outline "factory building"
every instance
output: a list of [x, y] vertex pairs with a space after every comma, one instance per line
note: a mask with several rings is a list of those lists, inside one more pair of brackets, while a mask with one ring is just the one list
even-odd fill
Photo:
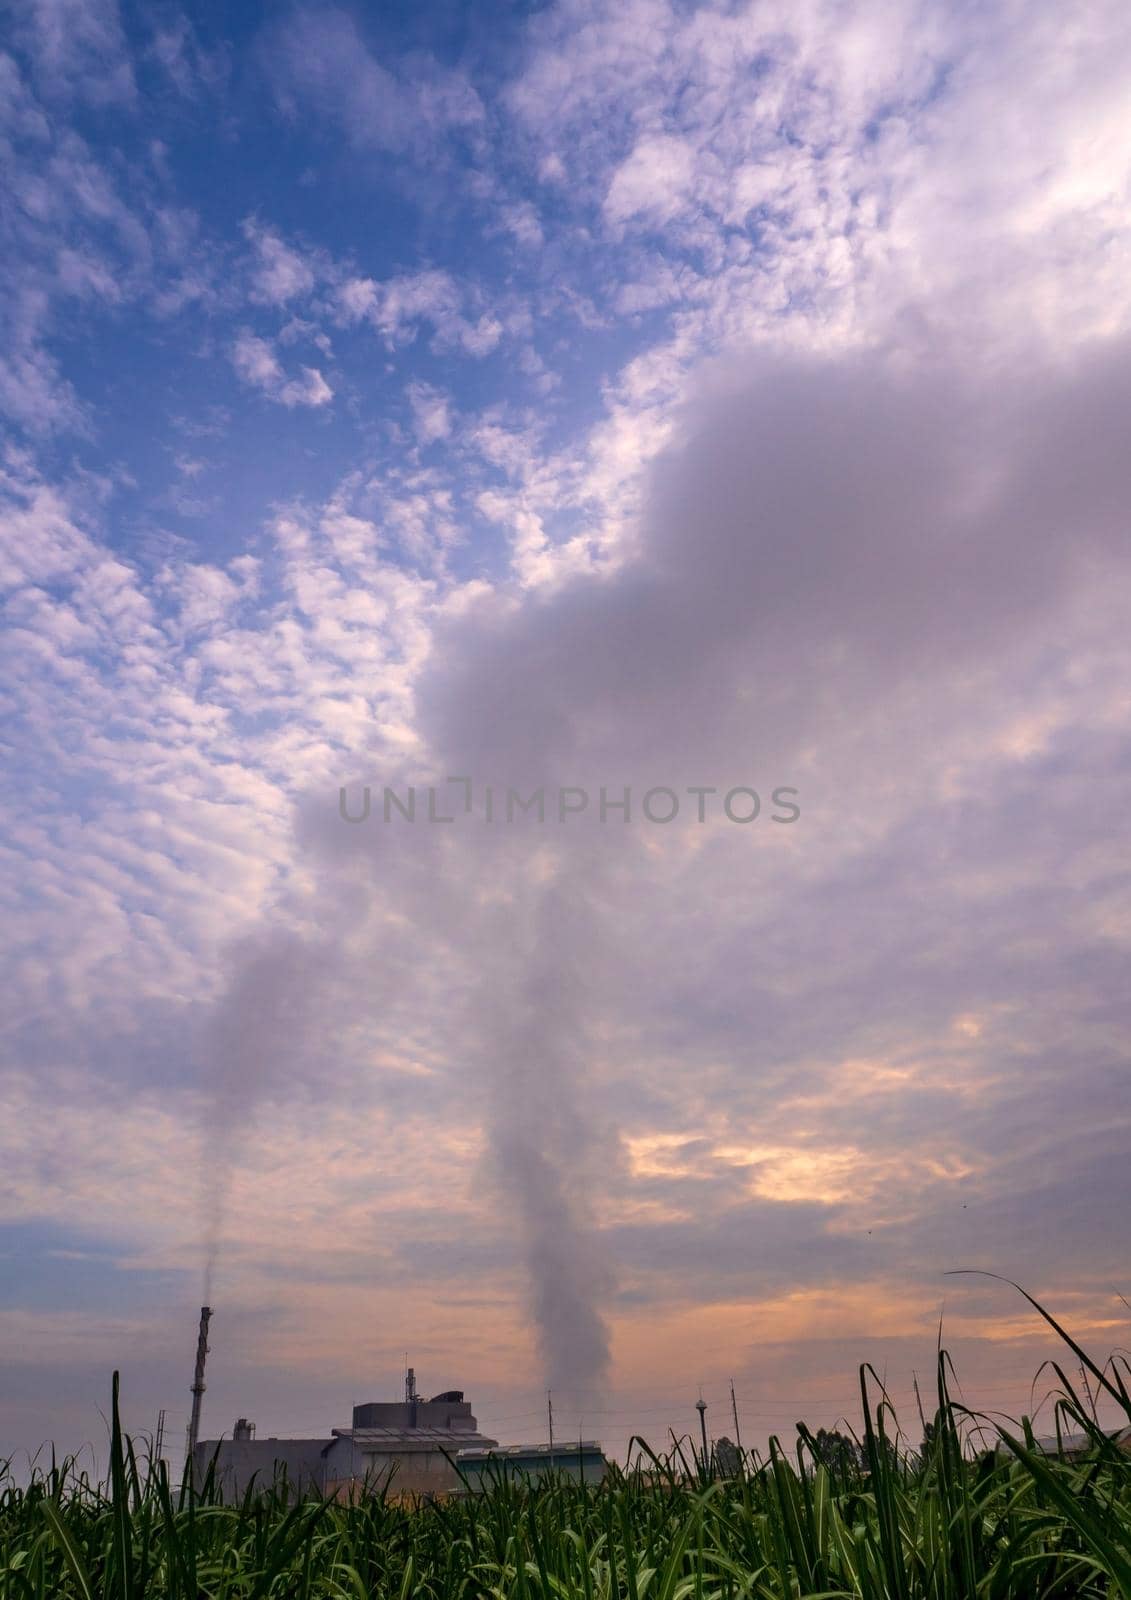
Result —
[[251, 1485], [267, 1489], [277, 1477], [285, 1474], [288, 1487], [295, 1498], [324, 1492], [324, 1453], [328, 1442], [325, 1438], [305, 1439], [254, 1436], [254, 1425], [241, 1420], [246, 1432], [237, 1432], [238, 1422], [230, 1439], [198, 1441], [193, 1453], [194, 1483], [201, 1486], [213, 1461], [223, 1499], [228, 1503], [242, 1498]]
[[461, 1449], [457, 1457], [459, 1472], [468, 1490], [484, 1492], [503, 1479], [534, 1485], [549, 1475], [578, 1482], [597, 1483], [603, 1479], [607, 1465], [600, 1443], [589, 1440], [565, 1445], [522, 1445], [502, 1447], [478, 1444]]
[[417, 1396], [414, 1372], [409, 1368], [403, 1402], [368, 1402], [354, 1407], [351, 1427], [331, 1429], [329, 1438], [311, 1439], [256, 1438], [254, 1425], [241, 1417], [229, 1439], [199, 1442], [193, 1452], [194, 1477], [200, 1482], [213, 1459], [225, 1500], [240, 1498], [252, 1483], [267, 1486], [282, 1472], [295, 1496], [317, 1494], [350, 1500], [362, 1493], [388, 1489], [393, 1497], [431, 1497], [461, 1489], [460, 1477], [451, 1462], [462, 1448], [491, 1449], [497, 1442], [479, 1433], [475, 1416], [462, 1391], [448, 1390], [428, 1400]]
[[351, 1429], [334, 1429], [324, 1454], [324, 1491], [340, 1499], [390, 1484], [393, 1495], [426, 1496], [449, 1493], [461, 1487], [459, 1476], [452, 1463], [461, 1449], [470, 1446], [488, 1448], [497, 1443], [478, 1432], [476, 1420], [462, 1391], [446, 1391], [426, 1402], [413, 1394], [400, 1403], [370, 1403], [355, 1407]]

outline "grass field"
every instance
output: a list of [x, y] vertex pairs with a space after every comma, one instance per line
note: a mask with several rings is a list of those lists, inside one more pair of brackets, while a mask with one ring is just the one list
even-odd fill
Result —
[[[221, 1505], [211, 1483], [172, 1485], [164, 1466], [141, 1459], [119, 1427], [115, 1376], [109, 1483], [95, 1486], [64, 1463], [19, 1486], [8, 1473], [0, 1482], [0, 1599], [199, 1600], [203, 1597], [391, 1597], [466, 1600], [488, 1595], [526, 1600], [741, 1600], [745, 1597], [850, 1596], [935, 1600], [1051, 1596], [1131, 1596], [1131, 1461], [1093, 1421], [1090, 1404], [1054, 1364], [1059, 1425], [1087, 1435], [1087, 1447], [1076, 1456], [1041, 1454], [1027, 1422], [1002, 1431], [952, 1401], [946, 1356], [940, 1355], [934, 1428], [927, 1448], [910, 1447], [870, 1368], [861, 1369], [860, 1460], [825, 1465], [807, 1428], [728, 1479], [678, 1451], [590, 1488], [560, 1480], [530, 1490], [503, 1480], [487, 1493], [412, 1508], [378, 1493], [353, 1503], [292, 1502], [281, 1483], [236, 1505]], [[1131, 1404], [1121, 1358], [1099, 1367], [1054, 1323], [1105, 1399], [1131, 1425]]]

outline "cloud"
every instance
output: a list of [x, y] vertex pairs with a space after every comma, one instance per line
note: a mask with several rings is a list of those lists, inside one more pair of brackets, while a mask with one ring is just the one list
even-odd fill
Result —
[[[12, 201], [5, 214], [0, 320], [5, 353], [0, 370], [0, 410], [31, 436], [64, 431], [94, 437], [94, 411], [76, 393], [69, 375], [70, 357], [65, 336], [78, 299], [90, 308], [87, 333], [97, 343], [107, 329], [100, 313], [136, 315], [143, 305], [166, 317], [194, 304], [218, 304], [215, 258], [199, 237], [199, 219], [187, 209], [155, 204], [148, 176], [134, 173], [126, 196], [117, 159], [104, 157], [75, 127], [33, 65], [21, 73], [14, 59], [6, 57], [0, 67], [5, 103], [1, 117], [8, 131], [6, 174]], [[112, 74], [78, 24], [71, 33], [64, 9], [51, 13], [68, 40], [56, 64], [60, 73], [85, 63], [96, 83], [87, 98], [110, 92]], [[64, 99], [86, 90], [69, 79], [57, 91]], [[117, 17], [94, 6], [83, 12], [86, 19]]]
[[[1040, 821], [1044, 779], [1001, 746], [997, 727], [1031, 698], [1051, 636], [1070, 675], [1100, 589], [1128, 593], [1121, 507], [1127, 488], [1117, 425], [1128, 368], [1122, 349], [1083, 354], [1075, 367], [962, 377], [944, 367], [905, 371], [879, 353], [833, 361], [789, 358], [715, 375], [683, 417], [680, 441], [657, 466], [640, 547], [614, 576], [579, 576], [521, 604], [488, 594], [436, 624], [436, 642], [417, 692], [419, 726], [436, 771], [473, 772], [499, 784], [632, 782], [697, 783], [796, 781], [807, 813], [796, 842], [720, 832], [721, 818], [704, 834], [590, 827], [527, 834], [494, 846], [475, 833], [443, 851], [461, 893], [400, 900], [415, 844], [384, 835], [373, 888], [446, 949], [457, 966], [511, 945], [472, 909], [489, 882], [518, 926], [537, 927], [563, 892], [573, 909], [544, 950], [528, 936], [490, 988], [507, 999], [465, 1024], [463, 1055], [504, 1088], [494, 1136], [507, 1145], [512, 1113], [543, 1161], [582, 1160], [644, 1094], [659, 1115], [728, 1102], [735, 1125], [758, 1129], [767, 1194], [786, 1206], [801, 1191], [798, 1145], [766, 1136], [773, 1108], [814, 1081], [815, 1063], [877, 1034], [905, 1053], [928, 1047], [939, 1012], [1006, 1005], [1013, 1051], [1040, 1048], [1024, 1019], [1039, 987], [1065, 995], [1067, 940], [1084, 960], [1093, 936], [1054, 917], [1061, 938], [1030, 949], [1028, 976], [1010, 955], [1030, 918], [1007, 882], [1047, 879], [1062, 823]], [[900, 1123], [881, 1134], [910, 1151], [929, 1150], [942, 1190], [985, 1170], [953, 1094], [948, 1115], [894, 1074], [886, 1096]], [[856, 1215], [921, 1177], [911, 1155], [900, 1177], [884, 1166], [864, 1122], [838, 1164], [816, 1148], [807, 1190], [833, 1216], [852, 1194]], [[573, 1049], [602, 1068], [601, 1089], [580, 1089], [578, 1060], [558, 1061], [551, 980], [535, 978], [547, 960], [566, 994]], [[1094, 749], [1065, 772], [1064, 826], [1097, 769]], [[522, 1102], [549, 1092], [517, 1076], [532, 1050], [552, 1072], [557, 1109]], [[539, 995], [539, 1040], [510, 1032], [528, 991]], [[973, 1070], [981, 1116], [1010, 1115], [999, 1090]], [[571, 969], [600, 935], [602, 968], [572, 988]], [[982, 1259], [1019, 1247], [1004, 1226], [981, 1237]], [[978, 844], [977, 793], [989, 793], [992, 844]], [[1100, 1117], [1102, 1075], [1088, 1075], [1088, 1117]], [[710, 1184], [720, 1206], [734, 1205], [734, 1174]], [[985, 1044], [954, 1043], [952, 1054], [985, 1062]], [[504, 1182], [519, 1182], [525, 1159], [511, 1150]], [[848, 1120], [830, 1106], [827, 1132]], [[596, 1041], [624, 1039], [624, 1055]], [[633, 1068], [649, 1061], [646, 1089]], [[1105, 1246], [1095, 1269], [1114, 1266]]]
[[449, 437], [452, 428], [449, 399], [447, 395], [429, 385], [417, 382], [409, 385], [407, 392], [413, 416], [415, 432], [420, 443], [426, 445]]
[[416, 60], [411, 77], [400, 74], [374, 57], [350, 15], [333, 7], [314, 10], [301, 8], [266, 34], [263, 49], [278, 101], [283, 109], [293, 115], [299, 106], [311, 107], [329, 123], [336, 123], [354, 147], [421, 151], [449, 132], [475, 127], [483, 119], [483, 108], [473, 88], [462, 75]]
[[73, 96], [95, 105], [132, 102], [136, 95], [136, 86], [122, 28], [117, 0], [33, 0], [22, 28], [35, 61], [38, 77], [46, 93], [53, 96]]
[[[55, 497], [29, 486], [36, 538], [12, 521], [12, 584], [79, 579], [28, 628], [73, 675], [90, 629], [147, 645], [127, 709], [136, 747], [114, 756], [144, 784], [211, 785], [224, 770], [233, 842], [207, 850], [162, 788], [161, 826], [112, 809], [59, 842], [20, 833], [49, 884], [68, 874], [84, 941], [20, 969], [24, 996], [101, 991], [100, 1009], [139, 984], [172, 996], [203, 970], [229, 993], [209, 1038], [225, 1140], [235, 1149], [306, 1093], [312, 1063], [327, 1105], [360, 1090], [463, 1121], [495, 1212], [446, 1208], [443, 1227], [492, 1252], [498, 1293], [516, 1294], [501, 1262], [524, 1261], [546, 1369], [563, 1391], [592, 1394], [642, 1304], [664, 1327], [683, 1314], [669, 1294], [673, 1273], [705, 1307], [779, 1296], [766, 1330], [835, 1317], [864, 1280], [877, 1305], [895, 1284], [929, 1285], [953, 1260], [1040, 1262], [1023, 1223], [1035, 1204], [1029, 1150], [1040, 1150], [1044, 1183], [1070, 1193], [1082, 1150], [1094, 1150], [1114, 1057], [1083, 1019], [1117, 1003], [1126, 910], [1104, 883], [1118, 807], [1085, 818], [1097, 771], [1117, 796], [1128, 778], [1104, 730], [1127, 666], [1119, 621], [1129, 579], [1121, 536], [1123, 350], [1082, 350], [1071, 364], [972, 374], [870, 354], [819, 359], [781, 353], [703, 373], [651, 478], [638, 539], [614, 570], [579, 572], [538, 591], [452, 583], [446, 596], [381, 564], [382, 529], [341, 497], [318, 515], [281, 515], [273, 537], [286, 574], [281, 606], [238, 622], [237, 573], [175, 574], [184, 628], [202, 629], [195, 679], [176, 679], [181, 630], [164, 647], [134, 577], [110, 570]], [[416, 773], [470, 772], [481, 783], [662, 783], [797, 780], [804, 814], [796, 836], [706, 825], [497, 829], [462, 816], [449, 829], [349, 830], [333, 808], [337, 777], [403, 782]], [[143, 872], [169, 871], [163, 904], [181, 903], [179, 940], [160, 943], [127, 910]], [[1095, 1234], [1044, 1273], [1094, 1289], [1115, 1266], [1113, 1241]], [[271, 905], [273, 932], [217, 961], [227, 904]], [[160, 864], [174, 852], [214, 885], [230, 874], [238, 840], [242, 875], [220, 902]], [[260, 1246], [234, 1197], [222, 1283]], [[283, 969], [305, 1007], [300, 1026], [263, 1002]], [[274, 712], [286, 733], [224, 732], [236, 708]], [[417, 1061], [402, 1100], [376, 1060]], [[1074, 1074], [1066, 1085], [1056, 1015], [1073, 1019]], [[1023, 1113], [1033, 1099], [1058, 1108], [1056, 1136]], [[1018, 715], [1041, 704], [1040, 730], [1017, 745]], [[84, 673], [77, 686], [93, 708], [105, 691]], [[677, 1155], [630, 1166], [627, 1151]], [[360, 1240], [368, 1223], [334, 1225]]]
[[290, 409], [300, 406], [318, 408], [328, 404], [333, 397], [333, 391], [318, 369], [302, 365], [300, 378], [288, 378], [274, 351], [270, 341], [244, 330], [237, 338], [232, 350], [232, 361], [236, 371], [243, 382], [260, 390], [270, 398]]
[[254, 251], [256, 259], [253, 275], [252, 298], [260, 304], [283, 306], [293, 299], [308, 295], [315, 283], [315, 274], [308, 260], [286, 244], [277, 233], [249, 218], [243, 225], [243, 233]]
[[[21, 80], [0, 62], [16, 150], [1, 400], [28, 430], [84, 424], [80, 466], [44, 475], [22, 451], [5, 456], [0, 513], [4, 615], [6, 1119], [23, 1143], [4, 1160], [18, 1214], [99, 1214], [131, 1270], [197, 1272], [202, 1197], [224, 1245], [218, 1289], [248, 1343], [285, 1368], [361, 1382], [350, 1329], [394, 1323], [435, 1362], [489, 1374], [504, 1418], [517, 1375], [541, 1408], [544, 1376], [627, 1432], [633, 1385], [663, 1390], [691, 1347], [706, 1376], [743, 1367], [777, 1400], [789, 1370], [816, 1388], [877, 1344], [904, 1375], [933, 1347], [941, 1272], [955, 1264], [1005, 1265], [1107, 1336], [1122, 1244], [1107, 1197], [1118, 1180], [1129, 906], [1113, 863], [1128, 847], [1126, 478], [1120, 422], [1128, 407], [1126, 15], [1098, 2], [1085, 17], [928, 14], [911, 7], [678, 7], [645, 0], [626, 8], [561, 3], [522, 20], [509, 84], [483, 107], [458, 74], [373, 48], [344, 13], [291, 12], [263, 35], [262, 56], [306, 168], [279, 226], [179, 206], [173, 135], [108, 156], [58, 119], [112, 35]], [[108, 325], [144, 374], [142, 308], [153, 308], [183, 433], [211, 437], [208, 486], [224, 509], [187, 539], [136, 522], [165, 508], [104, 457], [96, 392], [62, 335]], [[332, 257], [303, 205], [330, 131], [355, 153], [333, 181], [368, 185], [376, 152], [419, 174], [412, 226]], [[321, 410], [320, 442], [262, 506], [222, 440], [266, 423], [258, 398]], [[999, 1302], [961, 1292], [979, 1374], [1011, 1383], [1038, 1347]], [[583, 817], [509, 826], [483, 818], [484, 786], [588, 786]], [[727, 824], [721, 795], [734, 784], [798, 786], [800, 823]], [[147, 58], [182, 95], [203, 92], [194, 38], [164, 20]], [[351, 401], [330, 409], [331, 381], [287, 353], [332, 321]], [[220, 418], [193, 376], [218, 348], [248, 391]], [[382, 784], [417, 785], [417, 824], [379, 823]], [[377, 817], [352, 828], [337, 813], [338, 786], [371, 782]], [[677, 822], [648, 825], [640, 800], [657, 783], [682, 792]], [[599, 822], [600, 785], [632, 788], [632, 823]], [[52, 1312], [51, 1346], [69, 1359], [75, 1325]], [[208, 1165], [168, 1164], [197, 1130]], [[281, 326], [244, 328], [249, 293]], [[422, 822], [430, 782], [452, 824]], [[685, 785], [713, 786], [701, 825]], [[473, 776], [477, 810], [465, 813], [457, 773]], [[443, 1333], [458, 1277], [459, 1340]], [[275, 1380], [241, 1368], [253, 1396]], [[386, 1340], [390, 1383], [405, 1345]]]
[[499, 344], [504, 332], [502, 323], [487, 310], [474, 319], [464, 314], [467, 296], [463, 287], [445, 270], [428, 269], [415, 273], [401, 275], [380, 283], [370, 278], [349, 278], [340, 286], [337, 297], [341, 316], [348, 322], [368, 321], [383, 337], [390, 349], [412, 341], [421, 322], [431, 324], [437, 349], [456, 347], [477, 358], [487, 355]]
[[159, 64], [182, 97], [190, 101], [219, 90], [226, 84], [230, 69], [230, 52], [223, 44], [210, 50], [202, 46], [198, 33], [184, 13], [174, 9], [165, 12], [151, 21], [153, 30], [148, 52]]
[[[998, 8], [960, 18], [907, 5], [865, 4], [848, 28], [834, 5], [681, 8], [656, 0], [626, 8], [554, 6], [531, 21], [524, 60], [506, 92], [507, 103], [547, 171], [568, 171], [573, 214], [583, 220], [600, 214], [618, 241], [641, 229], [664, 235], [660, 275], [684, 261], [696, 331], [685, 314], [679, 343], [698, 350], [770, 333], [785, 319], [805, 341], [842, 342], [888, 328], [898, 313], [928, 341], [941, 324], [963, 326], [971, 340], [1046, 332], [1053, 345], [1069, 323], [1081, 332], [1109, 334], [1127, 321], [1124, 249], [1131, 148], [1119, 109], [1130, 37], [1125, 12], [1111, 0], [1098, 0], [1080, 26], [1060, 35], [1047, 12], [1019, 35]], [[616, 297], [623, 260], [609, 263]]]
[[694, 172], [694, 154], [686, 142], [671, 136], [657, 135], [641, 140], [613, 175], [604, 202], [605, 215], [614, 223], [642, 215], [648, 220], [659, 225], [669, 221], [684, 208], [692, 191]]
[[[286, 971], [322, 960], [333, 937], [333, 990], [312, 986], [304, 1028], [319, 1036], [395, 1039], [398, 1019], [426, 1018], [430, 1059], [482, 1127], [501, 1215], [512, 1215], [549, 1380], [577, 1396], [606, 1382], [621, 1291], [661, 1299], [676, 1270], [704, 1297], [840, 1282], [859, 1273], [922, 1281], [954, 1260], [1034, 1260], [1017, 1228], [1029, 1182], [988, 1159], [1038, 1081], [1045, 1109], [1062, 1099], [1044, 1008], [1102, 1004], [1126, 934], [1072, 913], [1080, 877], [1100, 889], [1110, 817], [1078, 829], [1071, 870], [1055, 863], [1104, 748], [1103, 667], [1045, 727], [1059, 784], [1013, 749], [1016, 709], [1065, 693], [1096, 630], [1119, 653], [1117, 615], [1129, 584], [1121, 519], [1126, 487], [1119, 429], [1127, 367], [1122, 350], [1084, 351], [1070, 367], [958, 373], [943, 362], [910, 368], [880, 351], [831, 359], [782, 355], [705, 374], [654, 474], [637, 545], [614, 572], [580, 573], [533, 594], [480, 586], [434, 614], [412, 689], [414, 744], [350, 758], [375, 785], [417, 771], [472, 774], [481, 785], [631, 784], [637, 799], [648, 784], [797, 783], [804, 808], [798, 833], [727, 826], [717, 797], [702, 828], [689, 810], [675, 829], [579, 822], [495, 829], [461, 815], [448, 827], [347, 828], [317, 789], [300, 800], [297, 839], [310, 875], [278, 917], [310, 932], [286, 946]], [[1068, 1171], [1102, 1119], [1108, 1068], [1077, 1033], [1072, 1130], [1047, 1145], [1048, 1170]], [[634, 1148], [660, 1148], [674, 1130], [687, 1158], [658, 1170], [626, 1172], [620, 1131]], [[1095, 1239], [1086, 1275], [1093, 1287], [1116, 1267], [1112, 1239]], [[1033, 942], [1032, 882], [1048, 897], [1038, 922], [1058, 935]], [[285, 970], [270, 957], [255, 982], [273, 993]], [[1085, 706], [1089, 731], [1074, 756], [1071, 731]], [[226, 1004], [236, 1006], [247, 969], [239, 965]], [[1121, 791], [1129, 777], [1115, 753], [1110, 779]], [[957, 1032], [954, 1018], [998, 1018]]]
[[500, 219], [503, 228], [524, 248], [533, 249], [541, 248], [545, 241], [542, 227], [536, 207], [529, 200], [503, 205], [500, 212]]
[[84, 413], [71, 384], [61, 377], [57, 363], [44, 350], [32, 349], [24, 352], [16, 351], [0, 358], [0, 410], [34, 434], [41, 434], [56, 429], [82, 429]]

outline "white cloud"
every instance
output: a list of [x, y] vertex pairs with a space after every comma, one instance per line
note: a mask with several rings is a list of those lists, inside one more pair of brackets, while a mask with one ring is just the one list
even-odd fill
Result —
[[[1127, 598], [1121, 422], [1128, 405], [1119, 337], [1129, 325], [1125, 13], [1101, 3], [1078, 23], [877, 5], [603, 6], [576, 0], [534, 14], [522, 74], [486, 126], [461, 80], [378, 60], [341, 13], [286, 18], [265, 47], [281, 102], [339, 126], [357, 150], [437, 148], [453, 130], [493, 138], [554, 188], [542, 210], [470, 181], [488, 235], [547, 247], [546, 265], [507, 248], [505, 273], [545, 275], [531, 296], [433, 256], [384, 278], [247, 224], [256, 303], [302, 309], [270, 336], [219, 324], [239, 380], [283, 407], [327, 407], [331, 384], [287, 355], [327, 317], [369, 328], [397, 358], [357, 400], [362, 442], [338, 490], [224, 529], [222, 554], [175, 543], [152, 577], [91, 483], [50, 483], [8, 457], [0, 519], [7, 827], [0, 853], [9, 1058], [29, 1067], [6, 1104], [28, 1135], [13, 1182], [28, 1215], [45, 1202], [38, 1102], [70, 1105], [68, 1199], [128, 1230], [131, 1183], [156, 1197], [145, 1243], [164, 1266], [195, 1253], [189, 1191], [167, 1198], [151, 1146], [180, 1147], [200, 1101], [189, 1014], [244, 969], [226, 946], [234, 930], [306, 938], [286, 971], [326, 1027], [280, 1045], [308, 1069], [257, 1077], [243, 1103], [288, 1172], [321, 1157], [358, 1177], [306, 1197], [347, 1274], [370, 1273], [376, 1210], [416, 1268], [491, 1244], [481, 1283], [505, 1299], [524, 1248], [549, 1323], [581, 1260], [624, 1349], [643, 1334], [606, 1290], [610, 1255], [630, 1300], [676, 1339], [673, 1268], [705, 1322], [742, 1347], [755, 1300], [792, 1348], [864, 1296], [903, 1331], [958, 1245], [1035, 1265], [1033, 1215], [1057, 1229], [1059, 1283], [1089, 1297], [1123, 1242], [1077, 1222], [1124, 1159], [1109, 1113], [1131, 914], [1111, 857], [1125, 851]], [[48, 354], [53, 293], [241, 315], [249, 258], [238, 238], [209, 254], [189, 215], [130, 192], [73, 137], [48, 147], [49, 124], [25, 93], [11, 120], [53, 163], [20, 168], [18, 212], [49, 245], [10, 296], [0, 398], [31, 427], [57, 425], [79, 406]], [[334, 808], [339, 781], [424, 781], [458, 770], [503, 783], [723, 782], [797, 777], [805, 809], [801, 830], [549, 828], [536, 837], [459, 819], [450, 829], [346, 830]], [[237, 1192], [236, 1259], [269, 1258], [246, 1295], [262, 1307], [293, 1219], [265, 1166]], [[497, 350], [506, 339], [525, 378], [552, 386], [534, 341], [572, 386], [535, 405], [525, 385], [477, 398], [493, 368], [462, 390], [447, 358]], [[149, 1085], [160, 1061], [161, 1100], [133, 1099], [128, 1135], [95, 1151], [81, 1086]], [[383, 1139], [370, 1167], [352, 1135], [363, 1086]], [[653, 343], [632, 345], [615, 318], [667, 317]], [[312, 1075], [320, 1104], [299, 1138], [286, 1134]], [[426, 1128], [390, 1179], [389, 1152], [416, 1115]], [[477, 1161], [512, 1186], [489, 1214]], [[158, 54], [177, 83], [183, 49], [178, 29]], [[237, 419], [216, 416], [191, 428], [225, 440]], [[412, 1303], [425, 1329], [448, 1287]], [[422, 446], [405, 448], [402, 395]], [[324, 945], [343, 958], [321, 989]], [[1074, 1203], [1041, 1211], [1057, 1182]]]
[[23, 28], [28, 38], [42, 84], [48, 93], [61, 96], [72, 95], [96, 105], [133, 101], [137, 91], [123, 33], [117, 0], [32, 0], [23, 17]]
[[271, 390], [281, 384], [285, 375], [269, 341], [245, 331], [239, 336], [233, 349], [233, 361], [240, 376], [245, 382], [266, 390]]
[[421, 322], [431, 325], [438, 348], [457, 347], [478, 358], [490, 353], [503, 337], [503, 324], [487, 310], [473, 320], [465, 314], [468, 294], [452, 275], [443, 270], [429, 269], [417, 273], [401, 275], [379, 283], [371, 278], [349, 278], [339, 287], [337, 298], [340, 313], [347, 322], [368, 321], [392, 349], [414, 339]]
[[54, 429], [80, 430], [84, 425], [84, 412], [70, 383], [61, 377], [56, 361], [43, 349], [33, 349], [23, 352], [16, 351], [0, 355], [0, 410], [33, 433], [44, 433]]
[[452, 427], [449, 397], [443, 392], [421, 382], [409, 384], [407, 392], [413, 415], [415, 432], [420, 443], [426, 445], [449, 437]]
[[254, 249], [256, 260], [253, 275], [252, 298], [263, 305], [283, 306], [294, 298], [307, 296], [315, 284], [315, 273], [308, 260], [284, 242], [276, 232], [259, 224], [253, 219], [248, 219], [243, 226], [244, 235]]
[[297, 405], [315, 407], [320, 407], [328, 403], [333, 397], [333, 391], [318, 369], [302, 366], [300, 370], [302, 375], [300, 379], [291, 379], [284, 385], [278, 396], [282, 403], [289, 407]]
[[604, 203], [605, 215], [615, 224], [639, 216], [656, 225], [668, 222], [683, 210], [692, 194], [695, 172], [694, 152], [686, 141], [669, 135], [657, 135], [642, 139], [613, 174]]
[[180, 94], [187, 99], [196, 99], [204, 94], [217, 91], [225, 82], [229, 68], [229, 51], [222, 44], [210, 50], [203, 47], [195, 28], [182, 11], [163, 12], [152, 22], [153, 30], [148, 53], [158, 62]]
[[537, 210], [531, 202], [525, 201], [503, 205], [500, 214], [503, 227], [519, 244], [528, 249], [540, 249], [544, 243], [544, 234]]
[[96, 256], [86, 255], [73, 249], [62, 249], [57, 259], [57, 268], [60, 285], [64, 291], [77, 297], [99, 299], [111, 304], [120, 303], [123, 289], [108, 264]]
[[450, 131], [477, 126], [484, 118], [482, 103], [465, 77], [418, 56], [411, 77], [376, 59], [351, 16], [333, 6], [297, 9], [273, 30], [263, 49], [280, 104], [288, 111], [311, 108], [328, 122], [337, 123], [356, 147], [423, 152]]
[[[875, 336], [892, 326], [897, 300], [910, 326], [964, 323], [970, 338], [1057, 337], [1068, 321], [1076, 334], [1107, 333], [1124, 323], [1131, 300], [1126, 251], [1131, 142], [1123, 115], [1131, 31], [1125, 7], [1097, 0], [1079, 25], [1060, 31], [1049, 8], [1018, 30], [998, 7], [964, 17], [881, 0], [857, 8], [851, 20], [834, 4], [675, 7], [664, 0], [637, 0], [626, 7], [558, 5], [532, 22], [530, 54], [507, 96], [548, 170], [566, 169], [578, 211], [597, 207], [616, 230], [645, 227], [663, 233], [664, 273], [680, 260], [705, 280], [694, 329], [684, 329], [686, 346], [701, 350], [777, 333], [787, 306], [794, 331], [823, 342]], [[638, 279], [631, 302], [614, 286], [625, 310], [659, 296]]]
[[289, 409], [299, 406], [317, 408], [324, 406], [333, 398], [333, 391], [318, 369], [306, 366], [300, 366], [301, 378], [288, 378], [270, 341], [244, 330], [237, 338], [232, 350], [232, 362], [241, 380]]

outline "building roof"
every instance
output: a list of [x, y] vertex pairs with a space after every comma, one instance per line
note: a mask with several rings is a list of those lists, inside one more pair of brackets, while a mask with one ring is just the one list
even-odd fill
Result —
[[602, 1447], [598, 1440], [582, 1440], [575, 1442], [551, 1445], [541, 1444], [498, 1446], [488, 1441], [486, 1449], [481, 1446], [459, 1449], [458, 1460], [534, 1458], [545, 1458], [555, 1460], [573, 1458], [579, 1453], [601, 1453]]
[[291, 1436], [264, 1436], [245, 1438], [234, 1438], [227, 1436], [220, 1439], [199, 1440], [195, 1448], [198, 1453], [204, 1453], [208, 1457], [220, 1450], [230, 1453], [234, 1450], [247, 1448], [246, 1453], [263, 1455], [267, 1446], [281, 1446], [287, 1451], [312, 1447], [324, 1449], [330, 1441], [323, 1437], [314, 1438]]
[[[1093, 1447], [1095, 1437], [1087, 1432], [1066, 1433], [1058, 1435], [1042, 1436], [1035, 1439], [1036, 1448], [1046, 1455], [1083, 1453]], [[1131, 1448], [1131, 1427], [1124, 1426], [1103, 1430], [1107, 1438], [1111, 1443], [1124, 1450]]]
[[221, 1479], [234, 1481], [242, 1490], [254, 1474], [263, 1485], [269, 1484], [280, 1469], [285, 1469], [290, 1480], [305, 1481], [320, 1472], [320, 1462], [332, 1442], [325, 1439], [263, 1437], [198, 1441], [193, 1456], [194, 1472], [203, 1476], [214, 1459]]
[[443, 1447], [457, 1452], [470, 1441], [478, 1446], [494, 1448], [497, 1442], [479, 1433], [465, 1429], [422, 1427], [412, 1428], [391, 1427], [331, 1429], [334, 1439], [350, 1440], [361, 1451], [394, 1451], [398, 1453], [434, 1451]]

